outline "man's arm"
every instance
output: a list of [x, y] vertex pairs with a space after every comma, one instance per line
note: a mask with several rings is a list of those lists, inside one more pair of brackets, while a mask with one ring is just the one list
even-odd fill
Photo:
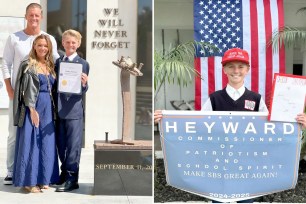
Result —
[[9, 36], [6, 42], [5, 47], [3, 51], [2, 71], [3, 77], [6, 87], [7, 92], [10, 100], [13, 100], [14, 94], [14, 89], [11, 84], [11, 71], [14, 59], [14, 48], [11, 41], [11, 36]]
[[7, 92], [10, 100], [13, 100], [14, 96], [14, 90], [11, 85], [11, 78], [8, 78], [4, 80], [6, 87]]

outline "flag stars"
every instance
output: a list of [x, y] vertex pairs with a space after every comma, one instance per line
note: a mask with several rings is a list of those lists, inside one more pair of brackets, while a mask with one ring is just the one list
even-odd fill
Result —
[[207, 39], [210, 37], [207, 35], [205, 35], [204, 38]]
[[213, 14], [213, 18], [217, 18], [217, 14]]
[[231, 24], [232, 27], [235, 27], [236, 25], [235, 21], [234, 23], [233, 21]]
[[227, 18], [226, 21], [229, 22], [232, 20], [229, 18]]
[[217, 19], [217, 23], [221, 23], [223, 21], [221, 19]]
[[202, 10], [198, 13], [201, 15], [205, 14], [204, 13], [204, 11]]
[[238, 4], [241, 2], [238, 0], [236, 0], [235, 3]]
[[236, 35], [236, 33], [232, 32], [231, 35], [233, 37], [237, 36]]
[[224, 13], [221, 15], [224, 19], [226, 16], [226, 14]]
[[236, 22], [240, 22], [240, 17], [236, 17], [235, 21], [236, 19]]
[[203, 34], [205, 32], [202, 30], [200, 30], [200, 34]]
[[236, 12], [240, 12], [240, 8], [236, 8], [235, 10]]
[[235, 17], [235, 13], [233, 11], [230, 15], [233, 17]]
[[236, 43], [233, 42], [231, 45], [232, 47], [236, 47]]
[[236, 40], [238, 43], [240, 41], [240, 37], [237, 37]]
[[200, 51], [201, 54], [204, 54], [204, 50], [202, 48]]
[[237, 28], [235, 29], [238, 33], [240, 31], [240, 27], [236, 27]]
[[208, 8], [207, 4], [206, 6], [205, 4], [204, 9], [207, 10]]
[[201, 1], [198, 3], [202, 6], [204, 3], [205, 2]]
[[226, 8], [226, 12], [230, 12], [232, 10], [230, 8]]

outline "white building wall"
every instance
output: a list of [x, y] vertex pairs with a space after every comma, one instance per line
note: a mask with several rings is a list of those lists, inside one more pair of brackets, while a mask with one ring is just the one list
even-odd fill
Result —
[[[87, 60], [90, 64], [89, 85], [89, 89], [86, 95], [86, 106], [85, 139], [85, 147], [92, 147], [95, 140], [105, 140], [105, 132], [109, 132], [109, 140], [120, 139], [122, 134], [122, 104], [121, 97], [120, 74], [119, 68], [112, 64], [112, 61], [116, 61], [122, 56], [130, 56], [134, 62], [136, 58], [137, 28], [137, 0], [111, 0], [87, 0], [87, 40], [86, 44], [87, 48]], [[92, 48], [92, 41], [107, 41], [111, 42], [116, 41], [124, 41], [129, 42], [129, 48], [107, 49], [100, 49]], [[117, 30], [126, 31], [127, 37], [122, 38], [120, 37], [94, 38], [94, 30], [107, 30], [112, 31]], [[132, 140], [134, 138], [135, 104], [135, 99], [136, 81], [134, 76], [131, 76], [132, 111], [131, 124], [133, 125], [131, 133]], [[123, 26], [115, 27], [117, 26], [101, 26], [97, 23], [99, 19], [120, 20]], [[106, 16], [104, 12], [104, 8], [119, 9], [119, 15], [114, 15]]]

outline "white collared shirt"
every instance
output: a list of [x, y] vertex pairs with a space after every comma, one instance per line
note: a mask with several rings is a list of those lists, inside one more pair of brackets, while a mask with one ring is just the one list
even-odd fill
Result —
[[233, 88], [233, 87], [228, 84], [227, 83], [226, 91], [229, 96], [235, 101], [239, 99], [244, 93], [245, 91], [245, 87], [244, 85], [242, 86], [238, 89]]
[[[239, 99], [244, 93], [245, 92], [245, 88], [244, 84], [238, 89], [233, 88], [233, 87], [228, 84], [227, 83], [226, 91], [229, 96], [235, 101]], [[204, 104], [202, 106], [201, 111], [213, 111], [211, 101], [209, 97]], [[263, 100], [262, 96], [260, 101], [259, 108], [258, 112], [268, 112], [268, 110], [264, 101]]]
[[[72, 61], [77, 55], [76, 51], [75, 53], [74, 53], [68, 57], [69, 61]], [[66, 54], [65, 54], [63, 58], [64, 59], [67, 57]]]

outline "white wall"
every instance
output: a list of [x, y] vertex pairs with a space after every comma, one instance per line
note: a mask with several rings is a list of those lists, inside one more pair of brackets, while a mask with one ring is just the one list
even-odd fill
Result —
[[[104, 140], [105, 136], [105, 132], [109, 132], [109, 140], [121, 138], [122, 130], [122, 104], [121, 100], [120, 73], [119, 68], [113, 65], [111, 61], [116, 61], [122, 56], [130, 56], [134, 62], [136, 58], [137, 22], [137, 0], [111, 0], [88, 0], [87, 5], [87, 53], [87, 60], [90, 64], [89, 87], [86, 98], [86, 116], [85, 139], [85, 147], [92, 147], [95, 140]], [[92, 49], [92, 41], [129, 41], [129, 49]], [[118, 38], [110, 37], [105, 39], [101, 38], [94, 38], [94, 30], [123, 30], [127, 32], [127, 38]], [[101, 27], [98, 23], [98, 19], [121, 19], [124, 26], [122, 27]], [[135, 77], [131, 76], [132, 111], [131, 113], [135, 113], [135, 92], [136, 88]], [[104, 8], [119, 8], [119, 16], [112, 16], [107, 17], [104, 12]], [[134, 122], [131, 132], [132, 137], [134, 134]], [[134, 114], [130, 120], [135, 121]]]

